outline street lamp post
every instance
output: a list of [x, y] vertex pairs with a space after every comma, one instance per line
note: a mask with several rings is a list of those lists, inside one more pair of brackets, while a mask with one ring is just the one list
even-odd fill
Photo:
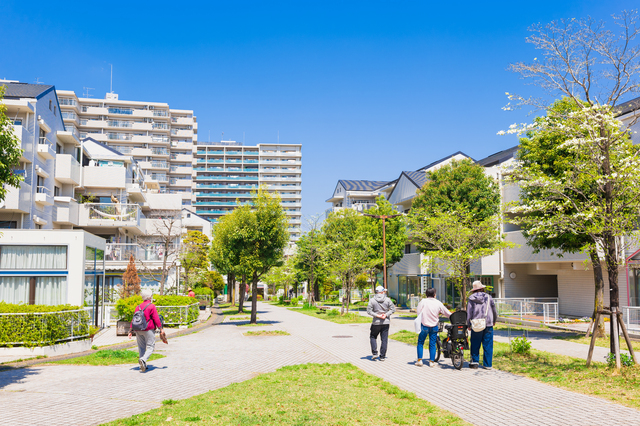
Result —
[[387, 289], [387, 277], [386, 254], [386, 219], [400, 216], [403, 214], [387, 215], [377, 215], [367, 214], [363, 213], [364, 216], [372, 217], [378, 219], [382, 219], [383, 229], [383, 271], [384, 269], [383, 276], [383, 282], [385, 290]]

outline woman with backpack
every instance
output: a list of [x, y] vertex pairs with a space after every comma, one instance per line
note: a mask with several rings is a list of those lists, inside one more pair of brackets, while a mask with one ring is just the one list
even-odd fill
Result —
[[153, 293], [150, 289], [143, 289], [140, 293], [143, 300], [135, 309], [128, 336], [131, 340], [133, 331], [135, 331], [138, 345], [140, 371], [144, 373], [147, 369], [147, 361], [154, 351], [155, 347], [155, 330], [157, 327], [160, 331], [160, 336], [164, 342], [163, 325], [158, 314], [156, 307], [151, 301]]
[[479, 364], [479, 352], [481, 344], [483, 349], [483, 369], [492, 370], [493, 340], [493, 326], [497, 321], [498, 315], [495, 303], [490, 295], [484, 292], [485, 286], [479, 281], [473, 281], [472, 293], [468, 300], [467, 309], [467, 324], [471, 332], [470, 346], [471, 360], [468, 367], [477, 369]]

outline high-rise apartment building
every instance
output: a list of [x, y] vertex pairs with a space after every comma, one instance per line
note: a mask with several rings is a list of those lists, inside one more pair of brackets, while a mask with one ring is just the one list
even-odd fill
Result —
[[291, 242], [300, 238], [301, 216], [301, 169], [302, 157], [300, 144], [260, 144], [253, 146], [244, 146], [239, 142], [224, 141], [222, 142], [199, 142], [196, 146], [194, 165], [195, 193], [193, 199], [196, 213], [214, 222], [220, 217], [233, 211], [237, 206], [251, 201], [251, 191], [256, 191], [259, 186], [264, 185], [272, 192], [278, 192], [281, 198], [281, 202], [289, 220], [289, 229]]
[[80, 139], [91, 138], [137, 160], [144, 175], [144, 180], [149, 188], [157, 189], [159, 193], [181, 194], [182, 205], [189, 206], [192, 199], [193, 147], [197, 139], [197, 122], [192, 110], [171, 109], [167, 103], [129, 101], [119, 100], [116, 93], [107, 93], [105, 99], [84, 98], [78, 97], [73, 91], [59, 90], [57, 92], [66, 130], [74, 134]]

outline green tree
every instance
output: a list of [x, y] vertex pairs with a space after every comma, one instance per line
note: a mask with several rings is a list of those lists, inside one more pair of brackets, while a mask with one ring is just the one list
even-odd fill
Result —
[[15, 174], [13, 168], [19, 165], [19, 160], [23, 152], [20, 146], [20, 141], [14, 132], [13, 124], [6, 114], [7, 107], [2, 101], [7, 87], [3, 84], [0, 88], [0, 201], [5, 199], [7, 192], [6, 184], [19, 189], [20, 183], [24, 179], [22, 175]]
[[210, 240], [205, 234], [199, 231], [189, 231], [182, 242], [182, 248], [180, 256], [181, 266], [184, 271], [184, 281], [185, 287], [191, 286], [190, 281], [193, 275], [197, 275], [209, 269], [210, 262], [208, 258]]
[[351, 291], [354, 287], [357, 276], [367, 271], [369, 259], [371, 255], [372, 242], [369, 235], [364, 228], [364, 217], [351, 209], [345, 209], [330, 214], [324, 222], [323, 231], [326, 239], [327, 263], [330, 271], [340, 279], [345, 294], [342, 303], [341, 314], [348, 312], [351, 296]]
[[470, 267], [472, 262], [508, 246], [499, 231], [499, 219], [500, 195], [496, 184], [493, 179], [485, 174], [483, 167], [467, 159], [460, 161], [453, 161], [432, 172], [427, 172], [427, 183], [418, 190], [408, 217], [411, 235], [420, 250], [429, 256], [425, 265], [433, 272], [449, 271], [461, 296], [461, 307], [466, 309], [466, 296], [471, 276]]
[[308, 303], [312, 304], [320, 299], [320, 286], [327, 274], [327, 267], [325, 257], [325, 240], [317, 218], [313, 218], [309, 221], [310, 229], [300, 237], [297, 243], [297, 248], [295, 256], [295, 262], [296, 268], [308, 283]]
[[219, 272], [215, 271], [205, 270], [200, 270], [198, 277], [197, 275], [196, 287], [205, 287], [213, 290], [215, 297], [224, 290], [224, 280], [222, 276]]
[[[405, 216], [398, 216], [391, 218], [385, 219], [386, 263], [386, 267], [389, 268], [403, 258], [408, 236], [407, 231]], [[383, 257], [383, 224], [381, 219], [365, 216], [363, 225], [365, 232], [367, 232], [372, 243], [369, 259], [369, 279], [375, 288], [377, 274], [384, 271]], [[398, 214], [391, 203], [383, 196], [379, 196], [376, 200], [376, 206], [369, 209], [366, 213], [372, 215], [384, 215], [386, 216]]]
[[[593, 319], [596, 313], [604, 308], [604, 284], [602, 266], [592, 238], [584, 233], [566, 232], [558, 233], [558, 227], [540, 227], [540, 223], [546, 221], [546, 217], [550, 212], [532, 210], [525, 214], [511, 216], [510, 211], [515, 205], [524, 207], [533, 205], [546, 194], [537, 187], [525, 185], [520, 192], [519, 200], [505, 207], [506, 220], [521, 226], [528, 245], [538, 252], [542, 249], [555, 249], [560, 251], [556, 253], [561, 258], [563, 253], [587, 252], [590, 257], [594, 275], [595, 290]], [[565, 173], [571, 173], [575, 163], [575, 155], [565, 144], [568, 140], [568, 136], [562, 129], [564, 121], [561, 117], [566, 116], [569, 112], [578, 110], [577, 106], [570, 98], [564, 98], [551, 105], [549, 118], [552, 126], [536, 131], [529, 131], [526, 137], [520, 139], [520, 148], [516, 157], [519, 163], [519, 168], [536, 170], [539, 174], [560, 180]], [[599, 336], [605, 336], [604, 319], [602, 316], [594, 331]], [[505, 174], [506, 181], [519, 186], [519, 172], [513, 175]], [[594, 184], [583, 178], [583, 190], [588, 191]], [[567, 210], [566, 214], [571, 215], [575, 213]]]

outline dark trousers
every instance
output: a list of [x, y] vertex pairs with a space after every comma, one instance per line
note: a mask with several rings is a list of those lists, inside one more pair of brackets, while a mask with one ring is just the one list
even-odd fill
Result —
[[485, 329], [479, 332], [471, 331], [471, 345], [470, 350], [472, 362], [478, 364], [479, 362], [479, 355], [480, 347], [482, 344], [483, 352], [483, 367], [492, 367], [493, 343], [493, 327], [486, 327]]
[[377, 347], [377, 338], [380, 334], [381, 341], [380, 352], [380, 356], [385, 359], [387, 349], [389, 329], [389, 324], [379, 325], [373, 325], [372, 323], [370, 330], [370, 336], [371, 350], [373, 355], [375, 356], [378, 354]]

